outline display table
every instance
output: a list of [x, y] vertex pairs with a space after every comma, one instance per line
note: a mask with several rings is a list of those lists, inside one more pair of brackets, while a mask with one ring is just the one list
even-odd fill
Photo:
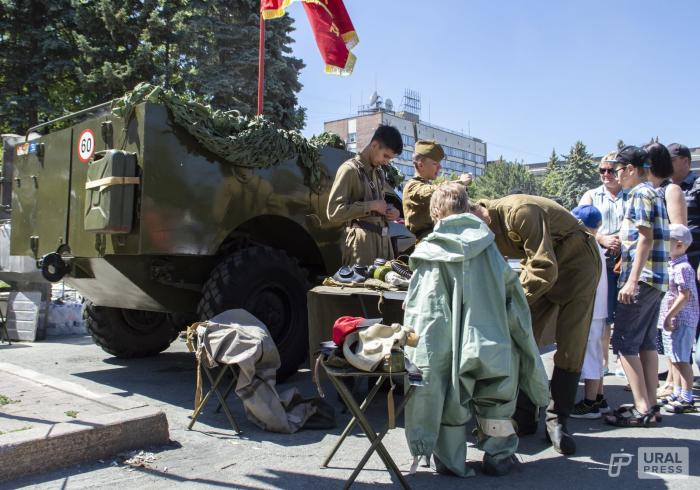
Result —
[[352, 316], [368, 318], [383, 318], [383, 323], [387, 324], [396, 323], [403, 323], [403, 312], [402, 305], [406, 295], [406, 291], [380, 291], [362, 288], [319, 286], [314, 288], [307, 292], [309, 357], [313, 364], [313, 354], [317, 351], [321, 342], [331, 340], [332, 336], [332, 329], [336, 319], [342, 316]]

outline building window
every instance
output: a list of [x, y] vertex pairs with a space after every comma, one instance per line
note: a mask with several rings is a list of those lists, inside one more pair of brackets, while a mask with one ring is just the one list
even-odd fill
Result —
[[351, 144], [356, 143], [357, 141], [357, 133], [353, 132], [348, 134], [348, 143]]

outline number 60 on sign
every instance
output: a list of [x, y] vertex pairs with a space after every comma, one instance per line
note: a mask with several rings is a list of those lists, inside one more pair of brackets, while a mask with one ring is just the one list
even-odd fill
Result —
[[93, 132], [89, 129], [84, 129], [80, 134], [77, 141], [77, 147], [78, 157], [81, 162], [85, 163], [89, 162], [94, 152], [95, 148], [95, 137]]

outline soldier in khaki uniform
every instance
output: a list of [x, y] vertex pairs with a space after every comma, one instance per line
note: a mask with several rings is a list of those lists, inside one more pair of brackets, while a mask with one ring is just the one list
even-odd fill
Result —
[[[431, 197], [436, 187], [432, 182], [438, 175], [441, 168], [440, 162], [444, 159], [445, 155], [443, 148], [433, 140], [417, 140], [414, 148], [413, 161], [416, 171], [416, 175], [406, 183], [403, 192], [403, 204], [404, 216], [407, 228], [420, 240], [432, 231], [434, 223], [430, 216], [429, 205]], [[471, 182], [472, 178], [470, 174], [462, 174], [457, 182], [467, 185]]]
[[357, 156], [344, 162], [338, 169], [329, 197], [327, 212], [329, 221], [333, 223], [345, 223], [345, 229], [341, 239], [342, 259], [343, 265], [371, 265], [376, 258], [392, 259], [393, 255], [390, 239], [387, 220], [392, 221], [400, 216], [399, 210], [386, 202], [384, 198], [385, 178], [381, 166], [386, 165], [404, 149], [401, 136], [396, 128], [388, 125], [381, 125], [375, 132], [370, 143]]
[[[546, 423], [547, 435], [556, 450], [563, 454], [573, 454], [576, 448], [574, 440], [568, 432], [566, 422], [574, 404], [593, 311], [595, 294], [601, 269], [599, 253], [595, 239], [576, 218], [564, 208], [551, 200], [529, 195], [511, 195], [500, 199], [479, 201], [472, 211], [484, 220], [495, 234], [497, 247], [505, 257], [522, 259], [521, 281], [531, 310], [534, 337], [540, 346], [556, 341], [557, 349], [554, 359], [554, 369], [550, 387], [552, 400], [547, 409]], [[537, 427], [537, 408], [521, 393], [514, 418], [521, 434], [535, 433]]]

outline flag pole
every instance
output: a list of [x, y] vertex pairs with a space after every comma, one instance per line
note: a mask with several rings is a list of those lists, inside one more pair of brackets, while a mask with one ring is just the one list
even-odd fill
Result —
[[262, 13], [262, 7], [261, 5], [260, 18], [259, 49], [258, 65], [259, 65], [257, 96], [257, 115], [261, 115], [263, 111], [263, 98], [264, 76], [265, 40], [265, 22]]

